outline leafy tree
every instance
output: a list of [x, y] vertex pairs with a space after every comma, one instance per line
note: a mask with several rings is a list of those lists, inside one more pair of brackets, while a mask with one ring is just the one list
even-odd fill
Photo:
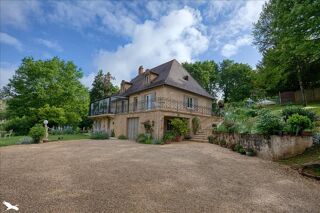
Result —
[[225, 101], [230, 102], [235, 102], [244, 100], [246, 98], [250, 97], [253, 86], [253, 82], [254, 72], [250, 66], [246, 64], [236, 63], [230, 60], [225, 60], [220, 64], [219, 75], [220, 76], [219, 85], [220, 88], [223, 92]]
[[7, 111], [10, 118], [21, 119], [29, 124], [24, 126], [27, 129], [46, 118], [53, 124], [60, 124], [77, 125], [88, 112], [89, 100], [88, 91], [79, 81], [82, 76], [82, 71], [75, 66], [71, 61], [66, 62], [56, 57], [50, 60], [35, 60], [30, 57], [22, 59], [22, 63], [15, 73], [13, 77], [9, 80], [9, 84], [2, 90], [6, 92], [5, 96], [8, 97], [7, 102]]
[[214, 96], [214, 92], [215, 92], [217, 88], [218, 78], [218, 65], [213, 61], [202, 61], [204, 62], [197, 61], [199, 62], [192, 63], [188, 63], [186, 62], [182, 64], [185, 69], [190, 73], [195, 80], [197, 80], [200, 85], [210, 94]]
[[107, 74], [103, 74], [103, 72], [104, 71], [100, 70], [99, 71], [95, 77], [94, 81], [92, 84], [92, 88], [90, 92], [90, 98], [91, 102], [92, 102], [110, 95], [117, 93], [119, 90], [119, 88], [118, 87], [113, 85], [112, 82], [112, 80], [116, 80], [115, 79], [108, 71]]
[[[265, 4], [259, 20], [255, 25], [254, 31], [255, 43], [263, 54], [275, 55], [272, 57], [276, 59], [273, 67], [286, 73], [286, 75], [290, 75], [294, 74], [299, 84], [304, 104], [306, 105], [306, 101], [304, 91], [304, 87], [308, 85], [314, 85], [319, 83], [319, 79], [313, 79], [314, 75], [311, 73], [319, 63], [320, 57], [320, 18], [319, 14], [320, 8], [320, 2], [317, 0], [298, 1], [294, 0], [271, 0]], [[271, 66], [267, 62], [266, 66]], [[309, 83], [315, 81], [317, 83]]]

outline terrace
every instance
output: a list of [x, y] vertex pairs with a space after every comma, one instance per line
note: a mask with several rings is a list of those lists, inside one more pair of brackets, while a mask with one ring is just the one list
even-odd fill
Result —
[[190, 103], [188, 107], [186, 103], [166, 98], [160, 97], [154, 99], [150, 99], [146, 101], [141, 101], [129, 102], [128, 97], [117, 96], [113, 96], [91, 103], [90, 108], [90, 116], [94, 116], [108, 114], [123, 114], [135, 112], [140, 112], [154, 110], [161, 110], [181, 112], [186, 112], [204, 115], [212, 115], [212, 107], [201, 106], [194, 103], [190, 106]]

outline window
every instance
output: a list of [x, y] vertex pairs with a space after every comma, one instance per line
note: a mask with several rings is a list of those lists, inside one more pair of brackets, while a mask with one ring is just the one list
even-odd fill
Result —
[[150, 83], [150, 77], [148, 73], [146, 76], [145, 74], [145, 83], [148, 84]]
[[189, 108], [193, 109], [194, 107], [194, 102], [193, 98], [189, 97], [187, 99], [187, 108]]
[[138, 105], [138, 97], [134, 97], [133, 106], [133, 111], [137, 111]]
[[145, 105], [146, 109], [149, 109], [147, 110], [151, 109], [152, 103], [152, 96], [153, 95], [149, 94], [145, 96]]

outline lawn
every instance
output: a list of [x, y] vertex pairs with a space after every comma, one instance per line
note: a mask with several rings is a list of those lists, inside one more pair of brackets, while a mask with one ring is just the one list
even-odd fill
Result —
[[[314, 103], [310, 103], [306, 106], [308, 107], [305, 107], [301, 105], [290, 105], [291, 106], [297, 106], [302, 107], [306, 109], [310, 110], [314, 112], [319, 116], [320, 116], [320, 102], [312, 102]], [[279, 104], [275, 105], [267, 106], [265, 108], [269, 109], [276, 112], [279, 112], [286, 107], [289, 106], [289, 105], [277, 105]]]
[[[60, 141], [70, 140], [87, 139], [91, 137], [87, 134], [66, 134], [64, 135], [49, 135], [49, 142], [51, 141], [55, 141], [62, 140]], [[0, 147], [3, 146], [15, 145], [17, 141], [25, 136], [13, 136], [9, 138], [0, 138]]]

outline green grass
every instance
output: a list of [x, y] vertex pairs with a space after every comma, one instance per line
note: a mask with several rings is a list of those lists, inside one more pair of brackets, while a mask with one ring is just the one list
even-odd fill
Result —
[[[310, 110], [314, 112], [319, 116], [320, 116], [320, 102], [312, 102], [314, 103], [309, 103], [306, 108], [306, 109]], [[288, 106], [290, 106], [288, 105], [272, 105], [270, 106], [266, 106], [265, 108], [269, 109], [277, 113], [278, 112], [280, 113], [281, 110]], [[290, 105], [291, 106], [297, 106], [305, 108], [304, 107], [304, 106], [297, 104], [293, 105]]]
[[287, 159], [278, 161], [279, 163], [291, 166], [297, 168], [301, 167], [304, 164], [318, 161], [319, 163], [320, 159], [320, 145], [314, 145], [313, 147], [309, 148], [303, 153], [294, 157]]
[[[84, 139], [88, 139], [90, 138], [89, 134], [68, 134], [64, 135], [49, 135], [49, 142], [52, 141], [60, 141], [73, 140]], [[25, 136], [13, 136], [9, 138], [0, 138], [0, 147], [3, 146], [15, 145], [17, 141]]]
[[3, 146], [15, 145], [18, 140], [24, 137], [22, 136], [13, 136], [9, 138], [0, 138], [0, 147]]

